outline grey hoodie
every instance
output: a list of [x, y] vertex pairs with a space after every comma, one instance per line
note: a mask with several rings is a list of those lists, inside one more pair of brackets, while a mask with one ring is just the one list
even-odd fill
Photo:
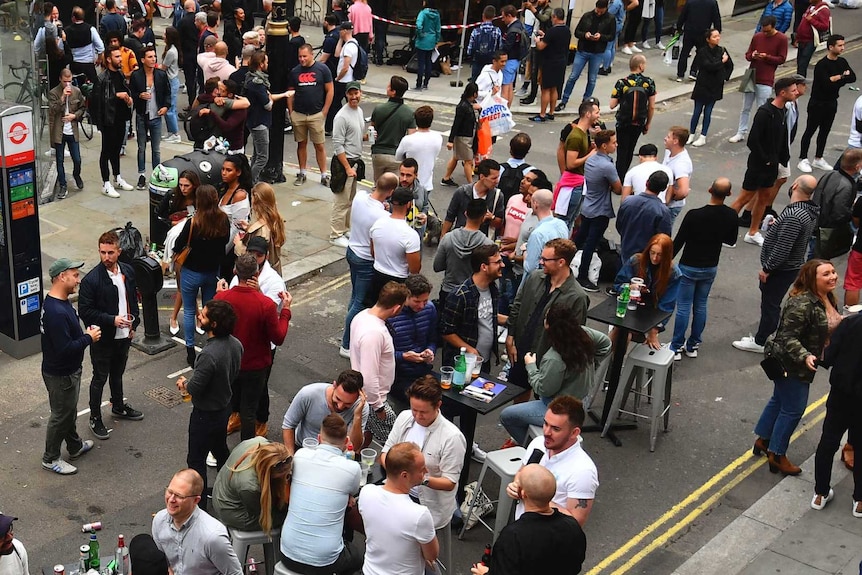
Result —
[[472, 274], [470, 259], [473, 249], [482, 245], [493, 244], [486, 234], [479, 230], [469, 230], [462, 227], [447, 233], [441, 241], [436, 252], [433, 264], [433, 268], [435, 272], [445, 271], [444, 279], [441, 286], [441, 290], [448, 293], [453, 291]]

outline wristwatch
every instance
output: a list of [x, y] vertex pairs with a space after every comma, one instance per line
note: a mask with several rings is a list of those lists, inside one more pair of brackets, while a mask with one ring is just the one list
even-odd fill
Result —
[[426, 476], [423, 480], [421, 484], [423, 486], [428, 486], [430, 483], [430, 478]]

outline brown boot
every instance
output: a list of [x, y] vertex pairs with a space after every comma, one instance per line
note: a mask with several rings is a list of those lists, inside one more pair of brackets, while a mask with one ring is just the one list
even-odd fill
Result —
[[240, 416], [239, 412], [234, 412], [230, 415], [227, 427], [227, 434], [229, 435], [234, 433], [240, 430], [241, 424]]
[[769, 445], [769, 440], [758, 437], [755, 441], [752, 451], [753, 455], [758, 457], [766, 455]]
[[255, 431], [255, 436], [265, 437], [268, 432], [268, 427], [266, 422], [256, 422]]
[[855, 457], [854, 450], [853, 446], [849, 443], [845, 443], [845, 444], [842, 450], [841, 459], [847, 469], [852, 471], [854, 467], [854, 463]]
[[781, 474], [794, 476], [801, 474], [801, 468], [795, 465], [787, 459], [786, 455], [777, 455], [770, 451], [768, 453], [768, 461], [770, 472], [775, 473], [781, 472]]

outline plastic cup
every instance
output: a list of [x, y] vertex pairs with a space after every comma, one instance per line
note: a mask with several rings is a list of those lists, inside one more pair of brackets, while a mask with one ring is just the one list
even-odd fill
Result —
[[304, 439], [302, 443], [302, 448], [315, 449], [319, 446], [319, 442], [317, 438], [310, 437]]
[[360, 454], [361, 458], [361, 462], [363, 466], [367, 468], [371, 468], [374, 464], [376, 460], [377, 455], [377, 451], [372, 448], [366, 448], [361, 450]]
[[443, 366], [440, 370], [440, 380], [441, 388], [445, 390], [450, 389], [452, 385], [452, 381], [454, 372], [454, 367], [448, 366]]
[[476, 379], [479, 375], [485, 359], [478, 355], [473, 366], [471, 378]]
[[616, 317], [620, 318], [624, 318], [626, 314], [628, 301], [625, 300], [620, 294], [617, 298], [616, 313]]

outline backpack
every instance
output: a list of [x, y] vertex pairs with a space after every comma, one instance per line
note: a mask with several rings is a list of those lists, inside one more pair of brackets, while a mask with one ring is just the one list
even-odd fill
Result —
[[517, 29], [518, 35], [515, 40], [515, 46], [519, 48], [519, 55], [517, 59], [520, 60], [524, 59], [527, 55], [529, 51], [530, 47], [530, 40], [523, 25]]
[[355, 81], [360, 81], [366, 78], [368, 70], [368, 54], [356, 40], [351, 40], [356, 44], [358, 55], [355, 64], [351, 67], [353, 70], [353, 77]]
[[501, 165], [505, 168], [498, 184], [498, 188], [504, 197], [504, 204], [508, 204], [509, 199], [520, 192], [520, 185], [523, 175], [526, 170], [532, 167], [525, 163], [513, 168], [507, 161]]
[[645, 89], [641, 86], [630, 86], [628, 90], [624, 92], [619, 105], [619, 109], [616, 116], [617, 120], [620, 125], [635, 126], [645, 127], [648, 116], [648, 102], [649, 98]]
[[477, 31], [477, 35], [474, 41], [475, 50], [473, 56], [481, 61], [491, 61], [499, 46], [498, 40], [495, 34], [495, 28], [491, 26], [480, 26]]
[[198, 113], [201, 108], [209, 107], [208, 103], [196, 106], [189, 111], [189, 120], [187, 124], [187, 136], [192, 142], [201, 143], [213, 135], [213, 127], [212, 122], [207, 115], [201, 116]]

